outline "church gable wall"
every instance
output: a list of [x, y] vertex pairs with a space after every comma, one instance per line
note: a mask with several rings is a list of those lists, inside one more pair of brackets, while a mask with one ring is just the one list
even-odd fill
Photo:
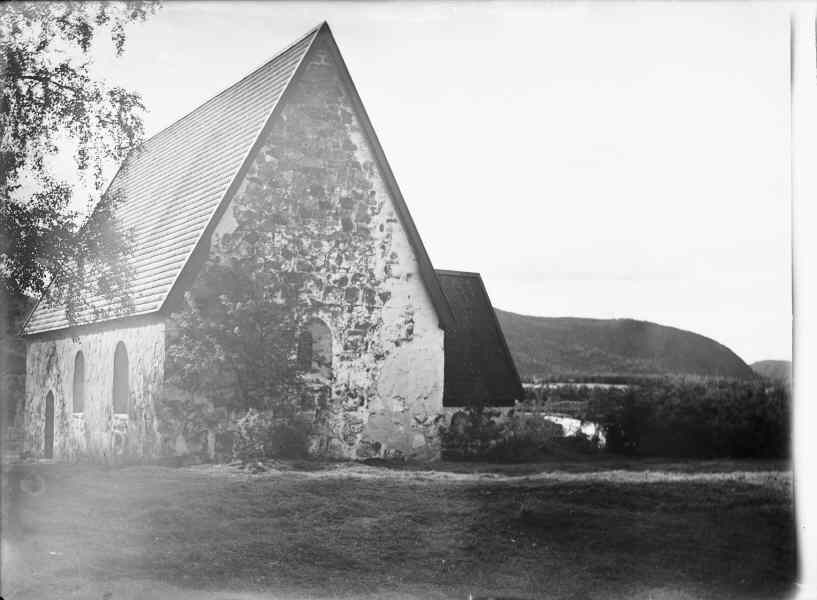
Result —
[[313, 440], [313, 453], [348, 458], [402, 455], [429, 458], [438, 456], [437, 420], [442, 411], [443, 371], [443, 333], [430, 297], [421, 278], [416, 256], [364, 133], [329, 52], [318, 48], [311, 52], [259, 152], [213, 237], [229, 234], [237, 226], [232, 209], [246, 199], [262, 199], [286, 208], [288, 224], [276, 231], [276, 247], [264, 249], [277, 255], [277, 264], [300, 282], [302, 303], [309, 308], [309, 316], [325, 323], [332, 338], [332, 379], [314, 408], [319, 434]]

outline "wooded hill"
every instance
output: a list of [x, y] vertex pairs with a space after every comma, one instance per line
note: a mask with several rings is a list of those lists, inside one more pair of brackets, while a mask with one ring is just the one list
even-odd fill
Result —
[[605, 375], [692, 375], [746, 379], [757, 378], [755, 372], [729, 348], [709, 338], [692, 332], [648, 322], [629, 319], [598, 319], [563, 317], [558, 318], [526, 316], [496, 309], [496, 313], [522, 379], [557, 375], [578, 376]]

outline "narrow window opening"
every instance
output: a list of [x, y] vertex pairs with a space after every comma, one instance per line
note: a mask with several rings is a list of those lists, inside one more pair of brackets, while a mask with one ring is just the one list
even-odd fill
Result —
[[114, 413], [121, 414], [127, 414], [129, 401], [129, 386], [128, 375], [129, 369], [127, 352], [123, 342], [119, 342], [116, 347], [114, 358], [113, 406]]
[[85, 393], [84, 357], [82, 352], [78, 351], [75, 357], [73, 388], [72, 400], [74, 413], [84, 413]]

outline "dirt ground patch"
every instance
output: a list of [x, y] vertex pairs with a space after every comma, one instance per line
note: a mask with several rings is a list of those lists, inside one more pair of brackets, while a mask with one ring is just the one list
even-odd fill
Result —
[[[439, 469], [397, 468], [382, 468], [353, 463], [328, 463], [323, 468], [302, 470], [274, 462], [265, 464], [265, 471], [253, 474], [258, 478], [278, 478], [284, 475], [306, 479], [376, 479], [394, 481], [409, 481], [477, 483], [501, 482], [522, 484], [544, 481], [604, 481], [616, 483], [697, 482], [738, 481], [757, 485], [779, 487], [782, 491], [791, 487], [791, 472], [782, 470], [742, 470], [743, 465], [734, 465], [735, 469], [727, 471], [712, 471], [693, 472], [665, 468], [623, 469], [607, 469], [576, 471], [547, 470], [523, 473], [487, 471], [452, 471]], [[200, 465], [189, 468], [194, 471], [219, 477], [241, 477], [246, 475], [245, 471], [229, 465]]]
[[461, 598], [497, 595], [520, 598], [664, 598], [669, 599], [786, 597], [797, 574], [790, 471], [771, 468], [692, 469], [654, 463], [637, 468], [549, 468], [500, 471], [486, 466], [391, 469], [344, 463], [313, 465], [274, 463], [256, 476], [223, 464], [181, 468], [135, 467], [115, 469], [43, 464], [26, 467], [37, 476], [21, 496], [18, 529], [3, 523], [2, 592], [5, 598], [188, 598], [256, 600], [262, 598]]

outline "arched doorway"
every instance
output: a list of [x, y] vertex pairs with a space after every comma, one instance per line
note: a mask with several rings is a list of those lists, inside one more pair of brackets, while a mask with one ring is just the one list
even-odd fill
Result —
[[53, 458], [54, 444], [54, 396], [52, 391], [49, 391], [46, 397], [45, 404], [45, 421], [44, 425], [45, 429], [44, 434], [44, 454], [45, 458]]

